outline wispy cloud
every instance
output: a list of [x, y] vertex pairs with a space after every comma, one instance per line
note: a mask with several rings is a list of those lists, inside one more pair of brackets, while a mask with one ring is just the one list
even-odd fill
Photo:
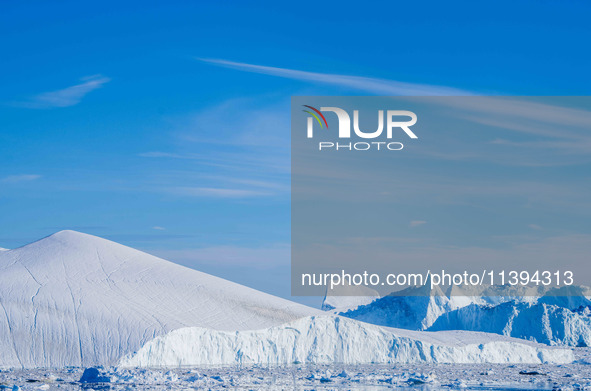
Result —
[[32, 97], [28, 101], [14, 103], [16, 106], [36, 109], [59, 108], [73, 106], [77, 104], [89, 93], [101, 87], [106, 83], [110, 81], [110, 78], [100, 75], [93, 75], [81, 78], [81, 83], [68, 87], [59, 90], [41, 93]]
[[250, 268], [267, 268], [282, 265], [288, 265], [291, 257], [291, 248], [289, 244], [281, 243], [276, 243], [263, 247], [220, 246], [193, 249], [175, 250], [162, 250], [152, 251], [153, 254], [171, 261], [194, 267], [200, 265], [246, 266]]
[[[411, 199], [414, 205], [470, 205], [490, 209], [498, 208], [498, 202], [504, 202], [512, 198], [515, 204], [547, 211], [552, 210], [575, 213], [579, 215], [588, 215], [591, 210], [591, 201], [587, 195], [591, 192], [591, 182], [576, 175], [572, 178], [564, 177], [559, 181], [552, 178], [536, 179], [523, 174], [516, 174], [512, 176], [500, 175], [492, 175], [485, 178], [472, 178], [468, 171], [449, 170], [445, 169], [437, 173], [408, 172], [394, 171], [389, 167], [379, 169], [374, 166], [368, 171], [365, 166], [346, 163], [335, 159], [325, 159], [322, 166], [311, 162], [298, 166], [297, 174], [309, 181], [291, 189], [296, 196], [313, 196], [333, 201], [354, 202], [370, 198], [384, 202], [406, 202]], [[354, 191], [342, 191], [341, 187], [333, 184], [354, 181], [359, 184]], [[377, 195], [369, 189], [374, 189], [377, 183], [383, 192]], [[396, 173], [396, 181], [388, 182], [383, 179]]]
[[5, 177], [1, 179], [0, 178], [0, 182], [5, 183], [12, 183], [27, 182], [35, 180], [41, 178], [41, 175], [30, 174], [26, 174], [24, 175], [13, 175]]
[[174, 144], [165, 150], [153, 150], [140, 153], [140, 157], [161, 160], [174, 166], [176, 160], [185, 161], [181, 170], [171, 170], [152, 176], [153, 182], [152, 188], [159, 192], [186, 197], [204, 197], [230, 200], [259, 197], [286, 196], [290, 191], [290, 157], [289, 100], [277, 100], [261, 105], [259, 100], [252, 99], [233, 99], [186, 117], [172, 121], [174, 130], [173, 135]]
[[425, 224], [428, 222], [421, 220], [413, 220], [412, 222], [411, 220], [409, 224], [411, 228], [414, 228]]
[[473, 95], [473, 93], [468, 91], [449, 87], [415, 83], [411, 83], [392, 80], [368, 77], [314, 72], [236, 62], [220, 59], [216, 59], [196, 58], [200, 61], [215, 65], [247, 72], [256, 73], [297, 80], [333, 85], [370, 93], [384, 95], [416, 96], [447, 95]]
[[152, 151], [150, 152], [146, 152], [138, 154], [138, 156], [142, 157], [153, 158], [160, 158], [181, 159], [196, 159], [200, 158], [197, 156], [186, 154], [182, 154], [166, 152], [156, 151]]
[[125, 244], [129, 245], [134, 246], [134, 242], [139, 242], [148, 243], [168, 241], [170, 240], [189, 239], [194, 238], [194, 235], [174, 234], [152, 233], [154, 234], [115, 234], [102, 236], [106, 239]]
[[96, 231], [98, 230], [103, 231], [111, 229], [107, 226], [91, 225], [65, 225], [61, 226], [50, 226], [42, 227], [43, 230], [50, 230], [55, 232], [63, 230], [71, 230], [80, 231], [86, 233], [89, 231]]
[[[443, 99], [431, 102], [444, 107], [451, 107], [466, 120], [482, 125], [512, 132], [516, 139], [498, 137], [485, 143], [480, 143], [478, 152], [474, 152], [472, 140], [468, 143], [455, 139], [448, 145], [437, 144], [436, 149], [422, 148], [421, 152], [436, 158], [450, 160], [501, 160], [507, 165], [530, 166], [554, 166], [576, 164], [587, 162], [591, 145], [591, 139], [587, 131], [591, 119], [589, 111], [575, 108], [562, 107], [557, 100], [548, 103], [532, 101], [526, 99], [497, 96], [481, 96], [477, 99], [467, 98]], [[230, 61], [223, 59], [198, 58], [197, 60], [220, 67], [325, 85], [331, 85], [378, 95], [401, 96], [466, 96], [479, 95], [474, 92], [456, 88], [360, 76], [315, 72]], [[531, 137], [526, 140], [518, 139], [523, 135]], [[509, 156], [498, 159], [503, 152]], [[520, 154], [514, 153], [518, 149]]]
[[152, 229], [162, 231], [167, 230], [163, 227], [159, 226], [153, 226]]
[[[488, 160], [507, 165], [542, 167], [590, 163], [591, 136], [588, 130], [591, 125], [591, 113], [588, 109], [589, 99], [582, 97], [569, 97], [540, 99], [523, 97], [489, 97], [459, 98], [434, 98], [434, 103], [450, 109], [451, 120], [460, 125], [462, 121], [474, 124], [467, 128], [472, 134], [477, 133], [481, 135], [480, 140], [465, 137], [445, 138], [421, 151], [434, 157], [451, 160]], [[490, 139], [486, 140], [488, 134], [494, 135]]]
[[177, 187], [167, 189], [168, 192], [178, 195], [186, 196], [201, 197], [235, 198], [256, 197], [273, 195], [274, 193], [267, 191], [249, 188], [222, 188], [200, 187]]

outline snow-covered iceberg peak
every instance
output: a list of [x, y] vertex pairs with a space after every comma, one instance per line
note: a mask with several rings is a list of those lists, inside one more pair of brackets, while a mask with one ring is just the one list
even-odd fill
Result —
[[153, 338], [179, 328], [193, 326], [222, 330], [244, 330], [274, 326], [319, 312], [311, 308], [282, 299], [191, 269], [167, 261], [105, 239], [73, 231], [62, 231], [23, 247], [0, 253], [0, 367], [46, 367], [112, 365], [122, 356], [136, 350]]
[[296, 363], [330, 364], [335, 363], [358, 364], [381, 363], [569, 363], [575, 359], [570, 349], [551, 348], [547, 346], [491, 334], [463, 332], [417, 332], [376, 326], [346, 318], [325, 315], [307, 317], [282, 325], [261, 330], [229, 332], [210, 330], [202, 328], [182, 328], [148, 342], [138, 352], [124, 357], [118, 364], [122, 367], [170, 367], [218, 364], [224, 365], [247, 364], [285, 365]]

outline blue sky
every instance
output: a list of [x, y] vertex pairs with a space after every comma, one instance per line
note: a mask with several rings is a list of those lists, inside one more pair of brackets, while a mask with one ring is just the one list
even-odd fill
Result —
[[[289, 190], [289, 100], [292, 95], [391, 95], [420, 94], [589, 95], [591, 55], [587, 49], [591, 36], [588, 20], [591, 6], [585, 1], [407, 2], [284, 4], [273, 2], [252, 4], [225, 2], [41, 2], [26, 1], [1, 4], [0, 18], [1, 81], [0, 100], [0, 247], [16, 247], [65, 228], [99, 235], [288, 298], [289, 292], [290, 195]], [[553, 154], [551, 168], [520, 167], [506, 173], [542, 178], [550, 171], [557, 179], [552, 184], [582, 196], [575, 186], [587, 177], [589, 149], [582, 148], [573, 159]], [[513, 235], [540, 234], [545, 225], [527, 217]], [[583, 220], [560, 227], [562, 233], [587, 234], [588, 227]], [[429, 227], [428, 217], [409, 217], [408, 225]], [[432, 216], [450, 214], [450, 209], [433, 207]], [[422, 165], [437, 164], [437, 156]]]

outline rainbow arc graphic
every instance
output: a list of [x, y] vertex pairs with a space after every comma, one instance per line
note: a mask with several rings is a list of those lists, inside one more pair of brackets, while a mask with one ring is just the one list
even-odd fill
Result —
[[328, 130], [328, 125], [326, 120], [324, 116], [320, 111], [315, 108], [311, 106], [305, 105], [303, 105], [303, 106], [312, 110], [313, 111], [307, 110], [302, 110], [305, 112], [313, 116], [317, 121], [320, 125], [322, 129], [323, 124], [320, 119], [321, 117]]

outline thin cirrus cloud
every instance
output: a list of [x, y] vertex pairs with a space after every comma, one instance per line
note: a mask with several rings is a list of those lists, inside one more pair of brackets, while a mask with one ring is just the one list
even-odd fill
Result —
[[290, 101], [275, 102], [261, 109], [259, 104], [251, 99], [232, 99], [186, 117], [176, 123], [176, 129], [172, 134], [183, 146], [182, 150], [159, 151], [155, 150], [143, 152], [138, 155], [143, 158], [161, 159], [165, 162], [175, 159], [186, 160], [186, 165], [190, 170], [174, 170], [161, 173], [153, 184], [155, 191], [186, 197], [216, 198], [230, 200], [282, 196], [288, 195], [290, 191], [289, 116], [285, 113]]
[[[576, 164], [587, 160], [591, 146], [591, 139], [587, 131], [591, 117], [588, 111], [574, 108], [564, 107], [553, 102], [544, 103], [496, 96], [481, 96], [473, 101], [466, 99], [450, 99], [437, 101], [440, 106], [453, 108], [460, 103], [463, 114], [470, 110], [475, 114], [464, 118], [478, 124], [500, 128], [533, 137], [548, 138], [552, 140], [518, 141], [499, 139], [489, 142], [487, 151], [472, 152], [458, 149], [470, 149], [471, 144], [463, 145], [454, 140], [454, 144], [434, 151], [425, 148], [421, 153], [444, 159], [458, 160], [469, 159], [476, 160], [498, 159], [500, 146], [512, 156], [502, 159], [507, 164], [526, 166], [550, 166]], [[444, 86], [439, 86], [360, 76], [313, 72], [230, 61], [222, 59], [197, 58], [199, 61], [220, 67], [319, 84], [332, 85], [378, 95], [401, 96], [473, 96], [478, 94], [470, 91]], [[523, 152], [517, 158], [512, 153], [512, 148], [522, 148]], [[539, 150], [544, 150], [548, 152], [543, 159], [539, 159]]]
[[199, 187], [176, 187], [174, 188], [167, 189], [168, 192], [173, 194], [182, 196], [203, 197], [226, 198], [245, 198], [252, 197], [269, 196], [273, 195], [273, 192], [256, 189], [232, 188]]
[[84, 97], [91, 92], [102, 87], [104, 84], [108, 83], [111, 79], [100, 74], [85, 77], [81, 79], [81, 83], [58, 90], [41, 93], [32, 97], [28, 100], [23, 102], [16, 102], [16, 106], [34, 109], [63, 108], [73, 106], [81, 102]]
[[291, 247], [286, 243], [274, 243], [268, 246], [259, 248], [255, 247], [224, 246], [179, 250], [165, 250], [155, 251], [155, 255], [167, 259], [192, 267], [201, 265], [232, 266], [243, 266], [254, 267], [258, 269], [265, 269], [289, 264]]
[[152, 151], [150, 152], [141, 153], [137, 156], [151, 158], [161, 158], [182, 159], [186, 159], [190, 160], [197, 159], [199, 158], [196, 156], [184, 154], [171, 153], [158, 151]]
[[36, 180], [41, 178], [41, 175], [31, 174], [25, 174], [23, 175], [13, 175], [5, 177], [1, 179], [0, 178], [0, 182], [5, 183], [13, 183], [28, 182]]
[[464, 90], [455, 88], [416, 83], [411, 83], [385, 79], [348, 75], [321, 73], [284, 68], [265, 66], [231, 61], [220, 59], [197, 58], [197, 60], [214, 65], [248, 72], [268, 75], [296, 80], [326, 84], [338, 86], [375, 94], [388, 95], [423, 96], [475, 95], [474, 93]]

